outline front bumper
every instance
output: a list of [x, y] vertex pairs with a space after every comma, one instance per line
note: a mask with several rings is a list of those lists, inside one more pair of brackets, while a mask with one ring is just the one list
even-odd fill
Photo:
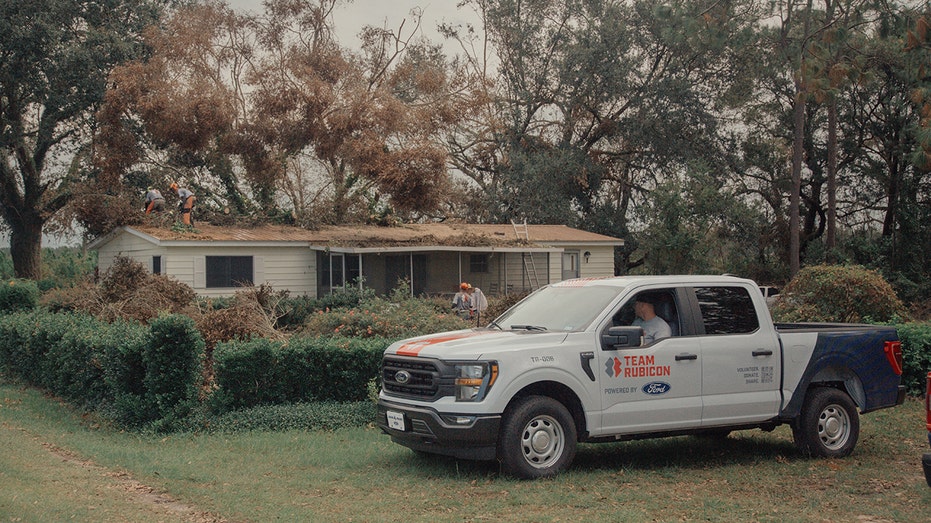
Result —
[[[376, 424], [397, 443], [417, 451], [451, 456], [462, 459], [487, 460], [495, 460], [501, 415], [478, 415], [450, 414], [444, 415], [431, 408], [410, 406], [405, 404], [379, 399], [377, 409]], [[388, 411], [403, 416], [403, 431], [389, 426]], [[468, 419], [468, 423], [457, 424], [451, 421], [451, 417]]]

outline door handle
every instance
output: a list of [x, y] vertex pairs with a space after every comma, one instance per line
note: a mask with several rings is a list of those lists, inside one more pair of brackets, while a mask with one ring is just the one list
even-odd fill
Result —
[[752, 356], [756, 357], [761, 356], [769, 356], [773, 355], [773, 351], [768, 349], [757, 349], [752, 352]]
[[594, 352], [590, 351], [580, 353], [580, 362], [583, 370], [592, 382], [596, 381], [595, 377], [594, 372], [591, 367], [591, 360], [595, 358]]
[[692, 360], [697, 360], [698, 357], [697, 354], [677, 354], [675, 357], [675, 361]]

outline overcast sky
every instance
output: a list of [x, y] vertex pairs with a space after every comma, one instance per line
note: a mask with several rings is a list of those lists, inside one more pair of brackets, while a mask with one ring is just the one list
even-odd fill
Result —
[[[456, 9], [457, 0], [355, 0], [350, 2], [346, 0], [334, 13], [334, 22], [340, 42], [347, 47], [358, 47], [357, 35], [363, 26], [368, 25], [396, 30], [400, 24], [410, 13], [412, 9], [419, 8], [424, 12], [421, 27], [424, 36], [437, 43], [443, 43], [436, 30], [437, 25], [441, 23], [457, 24], [467, 22], [476, 23], [477, 17], [471, 8]], [[262, 0], [226, 0], [227, 4], [237, 10], [259, 13], [263, 11]]]

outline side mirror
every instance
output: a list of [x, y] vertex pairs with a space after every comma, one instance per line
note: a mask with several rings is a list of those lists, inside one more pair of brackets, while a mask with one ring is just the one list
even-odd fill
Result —
[[614, 350], [622, 348], [637, 347], [641, 346], [643, 331], [642, 327], [632, 326], [612, 326], [602, 333], [601, 340], [603, 350]]

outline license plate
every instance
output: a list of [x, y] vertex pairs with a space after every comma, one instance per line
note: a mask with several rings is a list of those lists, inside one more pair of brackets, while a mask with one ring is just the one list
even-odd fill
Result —
[[389, 428], [401, 431], [406, 431], [404, 417], [402, 413], [394, 411], [386, 411], [387, 420]]

